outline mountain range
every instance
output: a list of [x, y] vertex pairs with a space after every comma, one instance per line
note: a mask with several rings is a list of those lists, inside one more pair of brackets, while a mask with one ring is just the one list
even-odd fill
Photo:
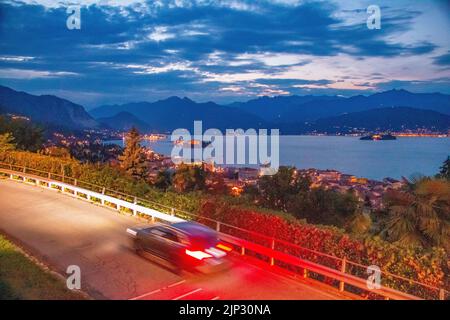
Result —
[[403, 89], [397, 90], [396, 89], [374, 94], [367, 96], [359, 95], [346, 98], [335, 96], [297, 96], [275, 97], [271, 98], [267, 97], [263, 97], [245, 102], [241, 103], [235, 103], [230, 105], [260, 116], [267, 121], [278, 123], [295, 123], [313, 121], [322, 118], [336, 116], [347, 113], [357, 112], [380, 108], [404, 106], [421, 109], [431, 110], [445, 114], [450, 114], [450, 95], [435, 93], [412, 93]]
[[[345, 133], [350, 133], [363, 130], [372, 132], [393, 131], [403, 131], [406, 129], [413, 130], [425, 128], [435, 132], [444, 132], [450, 129], [450, 115], [446, 115], [435, 111], [408, 107], [390, 107], [386, 108], [382, 108], [350, 113], [332, 117], [322, 118], [311, 123], [303, 124], [291, 131], [292, 133], [305, 132], [317, 132], [330, 134]], [[289, 133], [287, 124], [285, 127], [285, 133]]]
[[182, 98], [173, 96], [166, 99], [157, 101], [152, 103], [146, 102], [131, 103], [119, 105], [108, 105], [93, 109], [89, 113], [95, 118], [105, 118], [112, 117], [121, 112], [127, 112], [148, 124], [149, 127], [157, 131], [168, 132], [178, 128], [184, 128], [192, 130], [193, 124], [195, 120], [203, 120], [203, 128], [216, 128], [222, 130], [229, 128], [260, 128], [267, 127], [268, 124], [259, 117], [244, 110], [220, 105], [213, 102], [197, 103], [186, 97]]
[[99, 127], [98, 123], [92, 116], [88, 114], [82, 106], [61, 98], [51, 95], [42, 95], [38, 96], [14, 90], [4, 86], [0, 86], [0, 107], [1, 113], [8, 113], [26, 116], [30, 118], [35, 122], [54, 127], [62, 127], [70, 129], [90, 129]]
[[101, 125], [118, 130], [123, 131], [129, 131], [132, 127], [136, 127], [140, 132], [149, 132], [153, 131], [151, 126], [147, 123], [141, 120], [137, 117], [130, 113], [125, 111], [120, 111], [120, 112], [110, 117], [98, 118], [97, 120]]
[[203, 120], [203, 129], [216, 128], [220, 130], [242, 128], [279, 128], [282, 134], [293, 134], [313, 132], [335, 133], [348, 132], [356, 128], [373, 131], [377, 130], [382, 131], [423, 128], [444, 132], [450, 130], [450, 95], [438, 93], [414, 93], [404, 90], [392, 90], [365, 96], [360, 95], [347, 98], [338, 96], [295, 96], [261, 97], [244, 102], [237, 102], [226, 105], [220, 105], [213, 102], [198, 103], [188, 98], [172, 97], [154, 102], [139, 102], [116, 105], [107, 105], [98, 107], [87, 112], [82, 106], [52, 95], [33, 95], [6, 87], [0, 85], [0, 113], [10, 113], [30, 117], [32, 121], [49, 125], [77, 130], [100, 128], [108, 128], [118, 130], [127, 130], [133, 126], [144, 132], [169, 132], [177, 128], [192, 130], [194, 120]]

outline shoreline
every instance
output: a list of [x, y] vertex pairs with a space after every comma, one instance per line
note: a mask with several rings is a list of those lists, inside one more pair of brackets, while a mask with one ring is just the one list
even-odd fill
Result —
[[[305, 133], [301, 134], [286, 134], [280, 133], [279, 137], [280, 136], [294, 136], [317, 137], [362, 137], [371, 133], [351, 134], [309, 134]], [[398, 133], [392, 133], [392, 135], [398, 138], [450, 138], [450, 134], [420, 134]], [[143, 140], [148, 141], [155, 141], [168, 140], [170, 137], [170, 133], [159, 133], [147, 134], [143, 133]], [[114, 138], [118, 139], [107, 139], [110, 140], [122, 140], [122, 135], [126, 133], [122, 133]], [[159, 136], [158, 138], [147, 138], [148, 135]]]
[[[299, 169], [315, 168], [319, 170], [334, 170], [373, 180], [381, 181], [386, 178], [391, 178], [399, 180], [403, 177], [409, 178], [417, 174], [430, 176], [439, 170], [439, 167], [448, 155], [449, 139], [439, 139], [435, 137], [419, 137], [425, 139], [407, 139], [412, 137], [400, 137], [390, 143], [386, 141], [360, 141], [357, 136], [303, 135], [285, 135], [280, 137], [280, 166], [293, 166]], [[172, 143], [169, 136], [167, 139], [155, 141], [143, 141], [142, 145], [150, 147], [153, 151], [166, 157], [170, 156]], [[257, 165], [246, 164], [240, 165], [219, 164], [223, 167], [244, 167], [257, 168]], [[120, 139], [114, 140], [104, 140], [103, 143], [115, 143], [120, 145], [124, 142]]]

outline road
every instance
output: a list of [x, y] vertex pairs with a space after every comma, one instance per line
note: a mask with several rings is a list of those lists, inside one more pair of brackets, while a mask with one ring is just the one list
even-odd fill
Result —
[[212, 275], [177, 275], [156, 261], [149, 261], [135, 254], [125, 231], [127, 227], [144, 223], [135, 218], [123, 215], [111, 209], [99, 206], [50, 190], [0, 178], [0, 230], [19, 242], [24, 248], [57, 272], [64, 275], [68, 265], [78, 265], [81, 269], [82, 289], [96, 299], [246, 299], [341, 299], [345, 298], [333, 290], [326, 290], [323, 286], [289, 278], [265, 265], [250, 263], [244, 258], [236, 254], [231, 258], [233, 266], [229, 271]]

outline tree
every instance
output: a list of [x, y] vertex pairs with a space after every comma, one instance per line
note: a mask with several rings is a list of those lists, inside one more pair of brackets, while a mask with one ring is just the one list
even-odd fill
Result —
[[42, 153], [49, 156], [63, 158], [70, 159], [71, 157], [70, 151], [67, 148], [55, 146], [50, 146], [52, 147], [45, 148]]
[[147, 174], [147, 167], [145, 161], [145, 157], [143, 151], [143, 149], [140, 144], [141, 137], [138, 131], [135, 127], [132, 127], [130, 131], [126, 134], [125, 139], [125, 147], [123, 153], [119, 158], [121, 168], [129, 175], [135, 178], [145, 178]]
[[11, 133], [3, 133], [5, 134], [0, 134], [0, 151], [1, 153], [9, 151], [16, 149], [15, 148], [14, 138]]
[[246, 193], [254, 198], [256, 204], [270, 209], [281, 210], [289, 213], [300, 219], [307, 219], [308, 222], [313, 223], [332, 225], [343, 227], [349, 223], [360, 211], [360, 203], [356, 196], [350, 192], [342, 194], [338, 192], [321, 188], [311, 188], [311, 180], [307, 174], [292, 167], [280, 167], [277, 173], [271, 176], [263, 176], [260, 180], [257, 188], [246, 189]]
[[450, 180], [450, 156], [448, 156], [446, 160], [445, 160], [443, 164], [440, 168], [440, 171], [438, 175], [437, 176], [444, 179]]
[[159, 188], [165, 190], [171, 186], [172, 175], [170, 171], [166, 170], [160, 170], [158, 173], [154, 182], [154, 185]]
[[206, 174], [204, 170], [199, 166], [195, 166], [191, 165], [181, 164], [177, 169], [173, 177], [172, 181], [172, 185], [174, 189], [178, 192], [183, 192], [199, 190], [203, 190], [205, 187], [205, 180]]
[[392, 190], [387, 193], [385, 200], [388, 210], [388, 216], [384, 232], [388, 240], [404, 245], [420, 245], [424, 247], [440, 246], [450, 250], [450, 182], [442, 179], [434, 179], [425, 177], [409, 185], [408, 190], [400, 191]]
[[14, 138], [17, 149], [35, 152], [42, 148], [44, 140], [44, 129], [41, 127], [35, 125], [26, 120], [18, 119], [14, 119], [4, 116], [0, 116], [0, 134], [8, 132], [11, 133]]
[[360, 212], [360, 204], [358, 199], [352, 192], [341, 193], [331, 190], [327, 190], [323, 188], [314, 188], [306, 193], [300, 193], [289, 202], [289, 212], [292, 212], [297, 218], [306, 219], [309, 223], [331, 225], [340, 227], [344, 227], [354, 220]]
[[346, 229], [352, 233], [355, 234], [361, 235], [366, 234], [369, 232], [372, 225], [372, 221], [370, 215], [361, 213], [356, 215], [355, 216], [353, 220], [349, 221], [348, 225]]
[[228, 190], [227, 186], [224, 179], [222, 175], [218, 174], [212, 174], [210, 177], [210, 182], [208, 186], [208, 190], [210, 193], [218, 195], [219, 194], [226, 194]]
[[280, 167], [278, 171], [275, 175], [270, 175], [261, 177], [258, 186], [257, 202], [261, 205], [268, 208], [281, 210], [287, 212], [289, 204], [293, 197], [302, 192], [306, 192], [309, 190], [311, 182], [307, 176], [301, 174], [293, 167]]

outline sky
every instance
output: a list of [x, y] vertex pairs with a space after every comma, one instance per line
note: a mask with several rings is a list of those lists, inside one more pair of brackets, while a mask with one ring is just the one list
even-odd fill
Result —
[[[227, 103], [265, 96], [303, 94], [348, 96], [360, 94], [364, 95], [396, 88], [417, 92], [435, 92], [450, 93], [450, 1], [379, 1], [237, 0], [164, 0], [145, 1], [131, 0], [60, 0], [2, 0], [0, 7], [0, 84], [35, 94], [53, 94], [81, 104], [88, 109], [101, 105], [163, 99], [172, 96], [188, 97], [196, 101], [211, 101]], [[380, 29], [369, 29], [366, 22], [370, 15], [366, 10], [371, 4], [380, 7]], [[80, 29], [69, 29], [66, 22], [73, 12], [67, 10], [72, 4], [80, 7]]]

